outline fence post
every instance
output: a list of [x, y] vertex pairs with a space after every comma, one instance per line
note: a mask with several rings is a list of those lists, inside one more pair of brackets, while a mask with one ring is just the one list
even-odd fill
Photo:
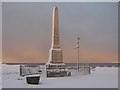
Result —
[[22, 69], [20, 64], [20, 76], [22, 76]]

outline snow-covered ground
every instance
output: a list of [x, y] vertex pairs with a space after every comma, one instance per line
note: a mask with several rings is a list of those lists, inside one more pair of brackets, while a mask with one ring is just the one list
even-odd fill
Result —
[[95, 68], [95, 71], [92, 71], [90, 75], [81, 76], [79, 72], [74, 72], [72, 76], [70, 77], [51, 78], [46, 78], [45, 75], [45, 71], [43, 71], [42, 75], [41, 73], [40, 84], [36, 85], [31, 85], [26, 83], [26, 81], [25, 77], [20, 77], [19, 74], [19, 65], [3, 65], [3, 69], [2, 86], [4, 88], [118, 88], [118, 68], [116, 67], [99, 67]]

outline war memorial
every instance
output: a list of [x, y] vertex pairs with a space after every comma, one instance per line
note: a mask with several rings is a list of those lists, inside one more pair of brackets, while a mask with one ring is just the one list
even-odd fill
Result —
[[70, 76], [70, 73], [65, 66], [65, 64], [63, 62], [63, 58], [62, 51], [60, 47], [59, 36], [59, 26], [58, 22], [59, 24], [58, 15], [58, 8], [55, 6], [53, 9], [53, 19], [52, 34], [52, 41], [51, 50], [50, 48], [48, 63], [46, 64], [47, 76], [48, 77], [60, 77], [58, 76], [62, 77], [66, 76]]

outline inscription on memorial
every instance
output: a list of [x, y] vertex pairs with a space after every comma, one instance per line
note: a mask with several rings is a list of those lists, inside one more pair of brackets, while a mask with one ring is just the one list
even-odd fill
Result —
[[52, 50], [52, 61], [55, 62], [61, 62], [62, 60], [62, 50]]

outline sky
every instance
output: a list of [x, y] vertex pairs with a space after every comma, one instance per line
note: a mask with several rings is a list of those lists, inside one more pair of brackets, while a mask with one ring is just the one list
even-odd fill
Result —
[[52, 29], [52, 11], [54, 6], [57, 6], [59, 11], [59, 24], [60, 44], [61, 48], [63, 51], [63, 61], [67, 63], [70, 63], [77, 62], [77, 50], [73, 48], [76, 46], [76, 37], [80, 37], [80, 62], [97, 63], [116, 63], [118, 60], [118, 9], [117, 2], [95, 3], [91, 2], [89, 3], [71, 2], [73, 3], [67, 2], [52, 3], [54, 2], [48, 3], [49, 2], [43, 3], [41, 2], [37, 3], [33, 2], [29, 2], [25, 3], [26, 2], [10, 3], [4, 2], [2, 5], [2, 54], [3, 62], [16, 63], [39, 63], [48, 62], [49, 53], [50, 47], [51, 49]]
[[0, 1], [0, 62], [2, 62], [2, 3]]

